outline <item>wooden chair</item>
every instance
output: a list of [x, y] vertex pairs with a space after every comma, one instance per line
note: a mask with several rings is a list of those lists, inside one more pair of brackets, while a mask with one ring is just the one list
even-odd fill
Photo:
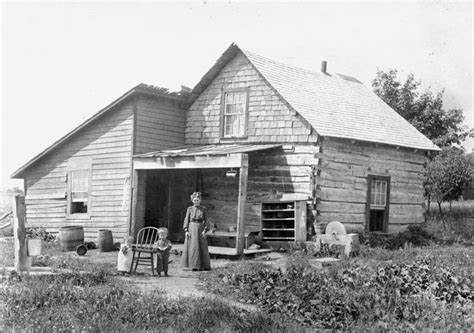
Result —
[[133, 253], [132, 262], [130, 268], [130, 273], [136, 271], [138, 265], [142, 265], [151, 266], [153, 277], [155, 274], [154, 260], [156, 253], [156, 249], [153, 245], [158, 239], [158, 228], [152, 227], [145, 227], [140, 229], [137, 235], [137, 239], [136, 243], [132, 248]]

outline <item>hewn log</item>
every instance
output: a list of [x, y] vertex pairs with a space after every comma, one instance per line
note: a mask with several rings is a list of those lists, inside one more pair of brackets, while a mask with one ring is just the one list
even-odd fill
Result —
[[338, 202], [359, 203], [365, 203], [367, 196], [367, 191], [357, 190], [348, 191], [344, 189], [321, 187], [321, 189], [317, 191], [318, 193], [318, 197], [323, 201], [334, 201]]
[[237, 221], [237, 230], [236, 249], [238, 255], [242, 255], [245, 245], [245, 217], [245, 208], [247, 193], [248, 169], [248, 154], [242, 154], [241, 156], [242, 160], [239, 175], [239, 189], [238, 198]]
[[321, 212], [336, 213], [365, 213], [366, 205], [365, 203], [357, 203], [337, 202], [325, 201], [321, 201], [317, 206], [317, 210]]

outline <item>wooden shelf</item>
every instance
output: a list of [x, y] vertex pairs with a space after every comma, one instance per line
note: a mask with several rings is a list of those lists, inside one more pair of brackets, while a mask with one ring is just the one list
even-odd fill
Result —
[[261, 205], [261, 228], [262, 240], [270, 242], [275, 241], [288, 242], [305, 240], [306, 234], [306, 201], [276, 201], [274, 202], [263, 202]]
[[261, 239], [266, 240], [295, 240], [295, 237], [264, 237]]
[[263, 228], [260, 230], [265, 231], [294, 231], [294, 228]]
[[302, 206], [306, 210], [306, 202], [290, 201], [275, 201], [273, 202], [262, 202], [261, 213], [260, 227], [262, 234], [262, 240], [270, 242], [274, 241], [289, 242], [297, 240], [299, 235], [297, 231], [298, 226], [296, 217], [301, 216]]

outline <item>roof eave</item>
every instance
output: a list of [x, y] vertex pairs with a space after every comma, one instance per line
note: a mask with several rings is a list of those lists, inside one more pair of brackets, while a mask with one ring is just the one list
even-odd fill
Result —
[[151, 88], [146, 85], [141, 83], [128, 91], [121, 96], [86, 120], [78, 126], [45, 149], [11, 174], [10, 178], [24, 178], [24, 174], [27, 170], [30, 167], [56, 148], [63, 144], [70, 138], [83, 129], [101, 117], [106, 113], [133, 96], [137, 94], [169, 99], [179, 102], [182, 102], [183, 98], [178, 95], [164, 93], [156, 89]]
[[352, 140], [365, 143], [374, 144], [393, 147], [396, 148], [402, 148], [415, 150], [424, 151], [440, 151], [442, 150], [438, 146], [433, 143], [431, 147], [423, 146], [410, 146], [402, 144], [395, 144], [377, 141], [371, 141], [348, 137], [336, 136], [324, 135], [323, 138], [332, 138], [346, 140]]
[[185, 103], [185, 109], [189, 108], [199, 96], [207, 87], [214, 79], [227, 64], [231, 60], [234, 58], [237, 53], [242, 51], [236, 44], [232, 43], [217, 60], [215, 64], [209, 69], [192, 90], [190, 95]]

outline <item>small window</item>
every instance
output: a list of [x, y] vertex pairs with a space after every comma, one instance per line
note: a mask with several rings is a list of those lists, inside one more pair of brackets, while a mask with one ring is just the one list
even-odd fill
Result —
[[71, 214], [80, 213], [87, 213], [88, 211], [87, 206], [88, 208], [89, 186], [89, 174], [88, 170], [83, 170], [79, 171], [71, 171], [71, 178], [72, 183], [71, 190]]
[[370, 204], [372, 207], [375, 206], [385, 207], [386, 205], [387, 193], [387, 183], [386, 181], [378, 180], [373, 180], [371, 183], [371, 199]]
[[247, 103], [247, 91], [241, 91], [239, 92], [226, 92], [224, 95], [223, 120], [223, 137], [240, 137], [245, 136], [246, 132], [246, 125]]
[[75, 214], [89, 214], [89, 186], [90, 182], [89, 175], [90, 174], [89, 170], [75, 170], [69, 172], [69, 184], [70, 188], [68, 198], [68, 210], [70, 215]]
[[371, 232], [388, 232], [390, 197], [390, 176], [374, 175], [368, 175], [367, 181], [368, 181], [366, 213], [366, 231]]

